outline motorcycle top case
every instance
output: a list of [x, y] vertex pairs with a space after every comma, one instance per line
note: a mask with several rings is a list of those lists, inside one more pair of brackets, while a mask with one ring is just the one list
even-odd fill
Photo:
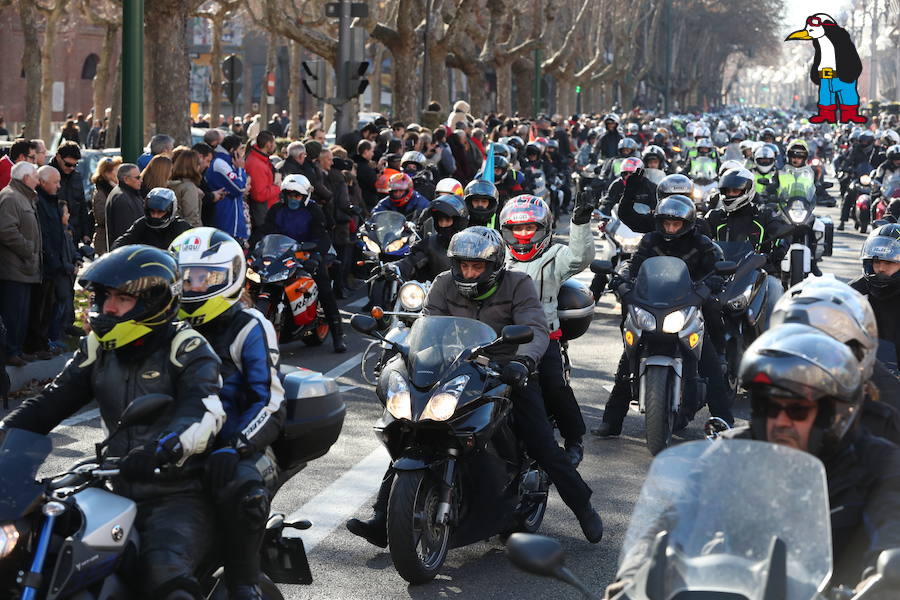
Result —
[[285, 393], [286, 415], [284, 428], [280, 437], [272, 446], [280, 468], [284, 470], [289, 470], [326, 454], [339, 437], [346, 412], [346, 408], [335, 380], [317, 372], [304, 369], [282, 367], [282, 376]]
[[558, 296], [558, 304], [557, 315], [559, 319], [563, 339], [567, 341], [578, 338], [586, 332], [593, 318], [595, 301], [594, 296], [586, 285], [574, 280], [570, 279], [562, 283]]

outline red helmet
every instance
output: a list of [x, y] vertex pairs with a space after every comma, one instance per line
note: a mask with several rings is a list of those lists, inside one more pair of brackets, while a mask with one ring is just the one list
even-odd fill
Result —
[[404, 173], [397, 173], [392, 175], [389, 181], [389, 195], [391, 203], [398, 207], [403, 207], [408, 203], [412, 196], [414, 185], [412, 179]]
[[[552, 214], [548, 206], [541, 198], [525, 194], [513, 198], [508, 201], [500, 213], [501, 234], [513, 257], [520, 261], [529, 261], [539, 255], [550, 245], [552, 237]], [[514, 233], [513, 226], [531, 224], [538, 226], [536, 231], [527, 233], [522, 232]]]
[[629, 157], [623, 161], [620, 172], [623, 180], [632, 174], [636, 174], [640, 177], [644, 171], [644, 163], [640, 158], [634, 157]]

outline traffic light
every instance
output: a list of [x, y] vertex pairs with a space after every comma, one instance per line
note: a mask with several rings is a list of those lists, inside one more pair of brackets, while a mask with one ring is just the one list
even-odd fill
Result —
[[581, 92], [581, 87], [580, 85], [576, 85], [575, 90], [576, 94], [580, 94]]
[[369, 61], [348, 61], [346, 70], [348, 79], [345, 89], [348, 96], [348, 99], [363, 94], [369, 85], [369, 81], [365, 76], [369, 66]]
[[318, 99], [324, 99], [329, 95], [325, 85], [325, 62], [322, 60], [312, 60], [310, 61], [302, 61], [302, 83], [307, 92], [314, 97]]
[[232, 106], [234, 106], [242, 89], [242, 83], [241, 81], [243, 69], [243, 65], [241, 60], [237, 55], [231, 54], [224, 59], [222, 63], [222, 68], [224, 80], [222, 83], [223, 91]]

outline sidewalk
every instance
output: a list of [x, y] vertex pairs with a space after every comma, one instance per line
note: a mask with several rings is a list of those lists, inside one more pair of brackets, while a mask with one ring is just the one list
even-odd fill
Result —
[[[39, 360], [29, 363], [23, 367], [16, 367], [6, 366], [6, 371], [9, 376], [11, 385], [10, 390], [11, 395], [24, 388], [33, 381], [45, 381], [51, 379], [60, 372], [73, 353], [69, 352], [56, 356], [49, 360]], [[18, 401], [11, 399], [10, 404], [11, 406]]]

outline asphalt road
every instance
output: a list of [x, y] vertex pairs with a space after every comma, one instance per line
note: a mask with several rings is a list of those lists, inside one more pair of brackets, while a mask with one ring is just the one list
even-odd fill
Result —
[[[311, 586], [282, 586], [286, 598], [358, 599], [383, 598], [578, 598], [578, 594], [556, 582], [521, 573], [511, 566], [497, 538], [452, 551], [439, 577], [431, 583], [411, 588], [395, 572], [389, 554], [350, 534], [342, 523], [351, 516], [367, 517], [388, 457], [373, 435], [372, 426], [382, 410], [371, 389], [360, 376], [359, 362], [366, 343], [357, 333], [348, 330], [349, 350], [346, 354], [332, 354], [329, 341], [321, 348], [308, 348], [296, 343], [282, 347], [282, 363], [324, 372], [338, 378], [348, 410], [341, 437], [327, 455], [315, 461], [283, 487], [274, 500], [274, 510], [310, 519], [314, 528], [303, 532], [314, 580]], [[594, 492], [593, 503], [604, 519], [606, 530], [602, 543], [594, 545], [585, 542], [577, 522], [553, 490], [540, 533], [560, 539], [568, 554], [567, 565], [599, 594], [613, 580], [619, 552], [632, 508], [651, 460], [643, 439], [643, 418], [632, 409], [620, 439], [603, 440], [587, 435], [581, 473]], [[606, 295], [595, 310], [594, 321], [587, 334], [570, 344], [573, 386], [589, 428], [599, 424], [622, 345], [618, 327], [618, 309], [612, 296]], [[53, 433], [55, 452], [45, 465], [44, 472], [59, 472], [80, 458], [92, 454], [93, 443], [102, 438], [101, 424], [90, 406]], [[821, 269], [847, 281], [859, 272], [858, 254], [863, 237], [857, 232], [836, 232], [834, 256], [826, 259]], [[702, 439], [701, 425], [709, 415], [704, 409], [679, 439]], [[349, 314], [363, 305], [360, 296], [342, 303]], [[837, 209], [818, 209], [817, 213], [829, 214], [837, 222]], [[737, 416], [747, 417], [746, 406], [737, 406]], [[577, 277], [590, 282], [590, 272]]]

